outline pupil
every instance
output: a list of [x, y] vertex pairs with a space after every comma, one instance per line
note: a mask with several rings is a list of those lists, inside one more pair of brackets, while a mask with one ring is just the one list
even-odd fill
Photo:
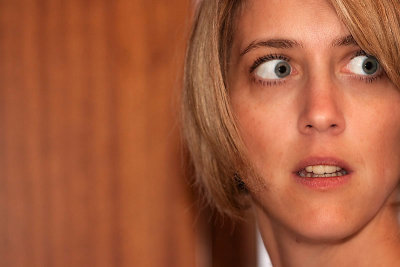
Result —
[[290, 66], [287, 62], [283, 61], [281, 61], [276, 65], [275, 70], [274, 69], [276, 75], [280, 78], [283, 78], [289, 75], [291, 70]]
[[369, 61], [370, 62], [366, 62], [365, 67], [367, 70], [371, 70], [373, 67], [373, 63]]
[[374, 57], [370, 57], [365, 60], [363, 65], [363, 69], [366, 74], [371, 75], [377, 72], [379, 67], [379, 63], [377, 61]]

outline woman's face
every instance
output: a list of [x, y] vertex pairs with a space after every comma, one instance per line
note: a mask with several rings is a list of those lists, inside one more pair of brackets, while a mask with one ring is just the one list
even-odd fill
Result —
[[[376, 60], [363, 52], [352, 39], [348, 30], [339, 20], [333, 8], [327, 1], [315, 0], [300, 1], [296, 0], [249, 0], [245, 5], [237, 20], [235, 36], [231, 53], [228, 83], [232, 105], [242, 137], [248, 150], [248, 156], [264, 186], [258, 189], [247, 179], [261, 227], [265, 223], [277, 225], [310, 240], [338, 240], [355, 233], [383, 211], [388, 199], [392, 199], [395, 195], [400, 173], [400, 93], [381, 70]], [[306, 177], [334, 172], [321, 178]], [[300, 171], [305, 177], [299, 176]]]

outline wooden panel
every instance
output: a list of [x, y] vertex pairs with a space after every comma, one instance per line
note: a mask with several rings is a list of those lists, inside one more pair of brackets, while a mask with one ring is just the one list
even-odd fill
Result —
[[0, 169], [0, 257], [2, 266], [194, 266], [195, 238], [192, 202], [188, 186], [180, 171], [179, 150], [173, 96], [179, 85], [177, 81], [183, 52], [185, 22], [189, 14], [188, 1], [178, 0], [159, 3], [148, 1], [106, 1], [55, 0], [39, 1], [8, 0], [0, 2]]
[[224, 246], [233, 239], [235, 244], [248, 244], [248, 228], [230, 236], [221, 228], [208, 227], [208, 215], [198, 215], [193, 193], [182, 170], [177, 117], [183, 54], [191, 10], [190, 0], [153, 1], [149, 0], [1, 0], [0, 6], [0, 265], [5, 267], [24, 266], [167, 266], [221, 266], [250, 266], [247, 260], [224, 260], [229, 253], [238, 253], [236, 259], [247, 259], [248, 250], [240, 249], [240, 245]]
[[121, 230], [124, 234], [122, 251], [123, 259], [127, 266], [194, 266], [194, 251], [195, 241], [193, 227], [193, 206], [188, 204], [187, 195], [182, 191], [187, 185], [185, 181], [176, 179], [177, 172], [181, 167], [178, 161], [179, 155], [177, 133], [177, 105], [172, 96], [180, 91], [180, 72], [173, 72], [183, 55], [184, 29], [183, 17], [189, 18], [188, 6], [181, 1], [136, 1], [124, 0], [116, 4], [116, 33], [119, 68], [116, 81], [117, 87], [125, 89], [119, 91], [118, 102], [119, 117], [118, 121], [120, 149], [118, 166], [119, 174], [124, 183], [120, 193], [121, 197]]
[[256, 236], [254, 221], [251, 219], [252, 215], [250, 213], [246, 215], [247, 221], [237, 221], [233, 223], [226, 219], [220, 219], [212, 228], [211, 237], [212, 235], [212, 266], [216, 267], [233, 266], [238, 267], [257, 266], [256, 244], [255, 237]]

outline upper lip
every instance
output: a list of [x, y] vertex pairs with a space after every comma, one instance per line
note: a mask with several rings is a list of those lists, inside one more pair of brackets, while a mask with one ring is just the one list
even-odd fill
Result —
[[351, 168], [348, 163], [341, 159], [333, 157], [327, 156], [328, 157], [315, 156], [311, 156], [313, 157], [308, 157], [302, 160], [297, 164], [294, 172], [297, 173], [301, 171], [307, 167], [307, 166], [324, 165], [336, 166], [340, 167], [345, 170], [348, 173], [352, 172]]

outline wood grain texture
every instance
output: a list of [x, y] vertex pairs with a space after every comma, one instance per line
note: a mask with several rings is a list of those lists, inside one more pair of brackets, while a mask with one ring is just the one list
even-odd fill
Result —
[[177, 46], [183, 49], [185, 24], [189, 8], [187, 1], [179, 0], [162, 4], [149, 1], [97, 1], [59, 0], [35, 1], [0, 1], [0, 124], [0, 164], [1, 168], [0, 187], [0, 252], [1, 266], [193, 266], [195, 241], [193, 230], [193, 213], [190, 192], [180, 170], [177, 128], [171, 103], [180, 66], [175, 57], [181, 58], [184, 51], [176, 51]]
[[[182, 170], [177, 116], [183, 54], [192, 10], [189, 0], [155, 1], [151, 0], [1, 0], [0, 8], [0, 265], [5, 267], [36, 266], [124, 266], [188, 266], [209, 267], [214, 261], [224, 265], [223, 257], [234, 250], [217, 253], [218, 261], [210, 259], [213, 229], [208, 228], [206, 215], [199, 215], [191, 187]], [[219, 244], [232, 241], [224, 237]], [[231, 266], [246, 266], [243, 262]]]

